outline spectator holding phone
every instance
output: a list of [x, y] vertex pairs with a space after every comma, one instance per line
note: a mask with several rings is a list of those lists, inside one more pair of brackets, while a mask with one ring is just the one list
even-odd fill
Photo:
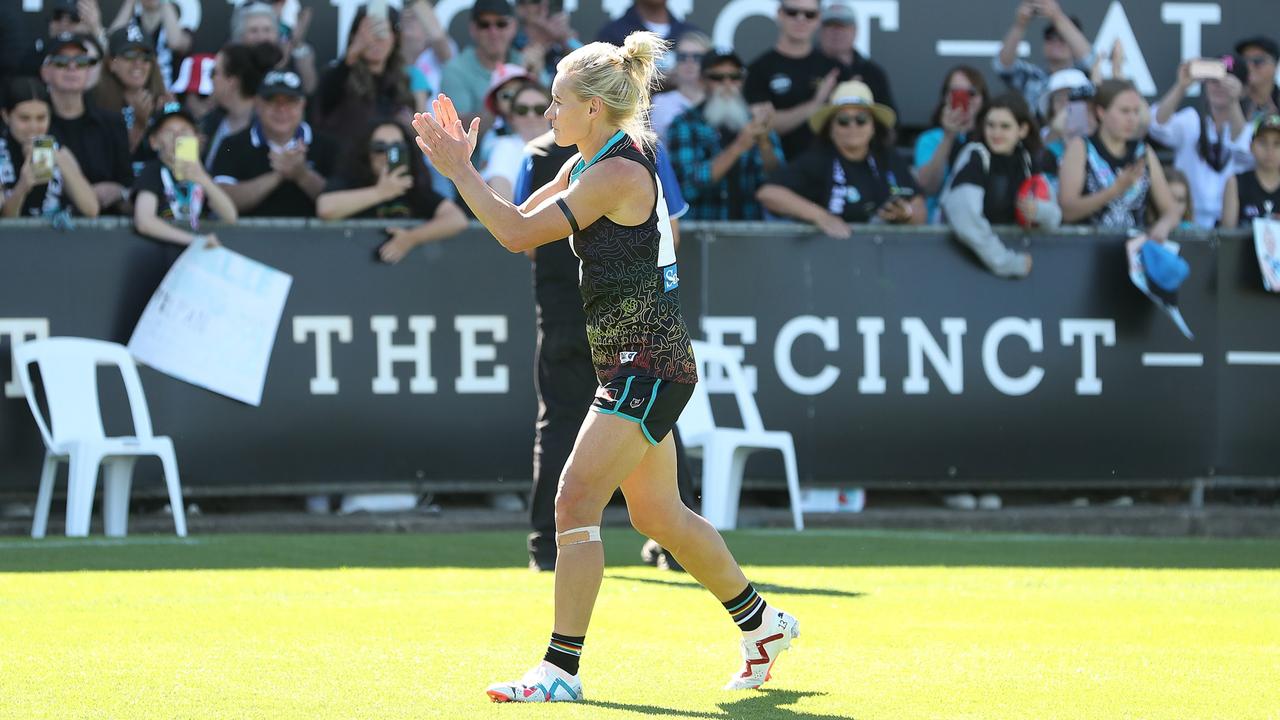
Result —
[[407, 123], [415, 106], [408, 71], [399, 49], [398, 12], [383, 5], [384, 17], [367, 14], [374, 5], [363, 6], [357, 11], [349, 32], [346, 55], [325, 73], [318, 92], [316, 110], [318, 129], [340, 139], [350, 138], [352, 128], [364, 128], [376, 117], [391, 117]]
[[411, 133], [393, 119], [374, 120], [370, 130], [359, 137], [349, 150], [339, 173], [330, 179], [324, 193], [317, 198], [317, 215], [326, 221], [353, 218], [398, 219], [430, 218], [415, 227], [394, 226], [386, 229], [389, 238], [377, 252], [381, 260], [388, 263], [397, 263], [416, 246], [456, 235], [467, 227], [467, 217], [453, 201], [442, 198], [433, 191], [422, 154], [415, 149]]
[[[1014, 21], [1004, 38], [999, 54], [993, 60], [993, 68], [1010, 89], [1023, 95], [1029, 107], [1039, 107], [1041, 96], [1045, 93], [1051, 74], [1072, 67], [1088, 74], [1093, 63], [1093, 52], [1088, 40], [1081, 34], [1079, 21], [1066, 15], [1056, 0], [1022, 0], [1016, 9]], [[1044, 69], [1018, 57], [1018, 49], [1032, 20], [1037, 17], [1047, 18], [1049, 24], [1044, 31], [1042, 48], [1046, 63]]]
[[1224, 190], [1222, 228], [1250, 227], [1253, 220], [1260, 218], [1276, 219], [1280, 210], [1280, 113], [1260, 117], [1252, 134], [1251, 151], [1254, 161], [1254, 169], [1240, 173], [1229, 179]]
[[675, 89], [655, 94], [652, 98], [650, 112], [650, 123], [659, 138], [665, 140], [672, 122], [690, 108], [702, 103], [707, 95], [702, 76], [702, 59], [711, 51], [712, 45], [710, 38], [700, 31], [690, 31], [681, 36], [675, 44], [676, 62], [673, 74]]
[[107, 68], [93, 94], [95, 105], [104, 112], [120, 114], [128, 133], [130, 151], [134, 161], [135, 175], [150, 156], [150, 148], [141, 145], [151, 123], [152, 114], [171, 99], [155, 59], [154, 49], [136, 26], [130, 25], [114, 30], [110, 35]]
[[1147, 231], [1148, 237], [1162, 242], [1180, 222], [1160, 161], [1140, 134], [1144, 100], [1133, 85], [1127, 81], [1109, 80], [1099, 85], [1091, 106], [1099, 128], [1092, 137], [1069, 141], [1060, 169], [1060, 201], [1064, 221], [1071, 223], [1089, 223], [1098, 228], [1126, 233], [1144, 228], [1148, 194], [1159, 212], [1159, 219]]
[[510, 98], [501, 117], [510, 132], [494, 139], [488, 151], [488, 158], [481, 176], [502, 198], [511, 201], [514, 195], [514, 187], [526, 155], [526, 145], [551, 130], [545, 114], [550, 104], [550, 95], [546, 88], [528, 77], [513, 84]]
[[772, 212], [812, 223], [832, 238], [849, 238], [853, 233], [848, 223], [922, 224], [925, 220], [923, 203], [910, 170], [893, 149], [892, 132], [897, 119], [895, 111], [876, 102], [869, 88], [860, 81], [850, 81], [836, 86], [829, 103], [811, 118], [810, 125], [817, 138], [809, 150], [769, 178], [757, 193], [758, 199]]
[[237, 222], [238, 214], [232, 199], [213, 180], [201, 164], [198, 131], [195, 120], [175, 101], [164, 106], [149, 131], [147, 141], [157, 157], [145, 166], [133, 187], [134, 225], [138, 233], [151, 238], [180, 245], [187, 245], [197, 242], [217, 243], [216, 236], [202, 234], [199, 229], [199, 222], [213, 214], [223, 223], [230, 224]]
[[211, 168], [217, 182], [222, 184], [241, 214], [268, 217], [313, 217], [315, 213], [315, 198], [324, 190], [327, 177], [332, 174], [339, 151], [335, 143], [326, 136], [315, 132], [303, 119], [306, 101], [303, 95], [300, 78], [293, 72], [271, 71], [266, 75], [259, 88], [255, 107], [256, 121], [247, 129], [227, 139], [220, 148]]
[[763, 210], [756, 200], [756, 194], [766, 175], [780, 169], [783, 156], [780, 140], [770, 128], [766, 117], [754, 116], [743, 95], [744, 63], [735, 53], [712, 52], [702, 59], [703, 76], [709, 90], [706, 100], [678, 117], [670, 128], [668, 143], [681, 189], [690, 205], [690, 218], [697, 220], [764, 220]]
[[59, 145], [49, 133], [52, 111], [49, 95], [43, 84], [33, 78], [14, 78], [5, 83], [0, 120], [4, 123], [0, 133], [0, 193], [3, 204], [2, 216], [9, 218], [25, 216], [52, 217], [74, 208], [80, 216], [93, 217], [98, 215], [99, 205], [93, 189], [71, 151]]
[[1246, 87], [1240, 102], [1245, 117], [1251, 121], [1255, 121], [1263, 115], [1280, 113], [1280, 88], [1276, 83], [1277, 61], [1280, 56], [1280, 46], [1271, 38], [1259, 36], [1243, 40], [1235, 46], [1236, 53], [1247, 67]]
[[[1174, 150], [1175, 166], [1188, 178], [1198, 226], [1207, 229], [1215, 227], [1221, 218], [1224, 189], [1229, 178], [1253, 165], [1250, 149], [1251, 131], [1247, 126], [1240, 103], [1243, 86], [1240, 78], [1228, 70], [1227, 59], [1190, 59], [1179, 67], [1177, 82], [1151, 110], [1152, 122], [1149, 130], [1150, 138]], [[1191, 87], [1198, 83], [1202, 84], [1202, 99], [1196, 107], [1179, 108]]]
[[991, 272], [1001, 277], [1022, 278], [1030, 272], [1032, 261], [1028, 253], [1010, 250], [993, 230], [992, 225], [1012, 225], [1019, 221], [1044, 228], [1055, 228], [1061, 223], [1061, 211], [1054, 197], [1040, 198], [1020, 191], [1038, 173], [1037, 160], [1041, 152], [1039, 132], [1030, 110], [1020, 95], [1008, 94], [995, 99], [984, 108], [977, 122], [983, 140], [966, 145], [958, 155], [954, 172], [941, 198], [946, 219], [962, 243], [971, 249]]
[[958, 65], [949, 70], [940, 91], [940, 97], [930, 122], [931, 128], [918, 136], [914, 150], [914, 161], [916, 176], [920, 189], [925, 193], [929, 221], [940, 222], [937, 202], [939, 194], [950, 174], [952, 164], [959, 151], [968, 141], [988, 94], [985, 78], [977, 69], [967, 65]]

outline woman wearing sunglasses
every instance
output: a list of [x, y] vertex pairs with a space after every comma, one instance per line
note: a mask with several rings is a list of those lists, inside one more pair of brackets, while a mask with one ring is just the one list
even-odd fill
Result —
[[515, 183], [525, 156], [525, 146], [549, 130], [550, 126], [544, 115], [551, 101], [546, 89], [536, 82], [524, 81], [514, 87], [511, 102], [503, 120], [512, 133], [497, 138], [493, 143], [482, 176], [505, 200], [512, 200]]
[[154, 49], [136, 26], [127, 26], [113, 32], [110, 37], [107, 68], [94, 92], [94, 101], [98, 108], [109, 113], [120, 113], [128, 132], [130, 151], [134, 157], [135, 173], [153, 155], [142, 141], [146, 137], [153, 114], [170, 99], [155, 58]]
[[809, 121], [817, 138], [808, 151], [774, 175], [760, 189], [756, 197], [772, 212], [812, 223], [832, 238], [849, 238], [853, 233], [848, 223], [922, 224], [925, 220], [924, 205], [909, 167], [893, 152], [892, 130], [896, 122], [896, 112], [876, 102], [870, 89], [860, 81], [849, 81], [836, 87], [830, 102]]
[[458, 206], [434, 193], [422, 156], [412, 145], [410, 132], [392, 119], [375, 120], [369, 130], [352, 143], [339, 173], [330, 179], [325, 191], [317, 197], [317, 216], [325, 220], [356, 218], [389, 219], [430, 218], [418, 226], [391, 226], [386, 229], [389, 239], [379, 248], [378, 255], [383, 262], [397, 263], [418, 245], [446, 238], [461, 232], [467, 226], [467, 219]]

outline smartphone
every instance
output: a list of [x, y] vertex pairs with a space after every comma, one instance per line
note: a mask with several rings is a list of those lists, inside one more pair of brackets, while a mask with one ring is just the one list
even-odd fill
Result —
[[388, 9], [387, 0], [369, 0], [367, 7], [367, 16], [378, 21], [376, 33], [379, 37], [384, 37], [389, 33], [389, 28], [387, 23], [388, 15]]
[[1067, 106], [1063, 132], [1068, 137], [1083, 137], [1089, 135], [1089, 102], [1082, 100], [1072, 100]]
[[41, 182], [47, 182], [52, 178], [55, 161], [56, 143], [54, 138], [49, 135], [34, 137], [31, 162], [33, 171], [37, 180]]
[[388, 173], [393, 172], [407, 163], [407, 155], [405, 146], [401, 143], [393, 143], [388, 146], [386, 153], [388, 166]]
[[1227, 68], [1225, 62], [1219, 59], [1202, 59], [1190, 60], [1189, 67], [1189, 73], [1192, 79], [1197, 80], [1221, 80], [1225, 78], [1227, 73]]
[[971, 93], [967, 90], [951, 90], [949, 94], [949, 104], [951, 108], [966, 112], [970, 109]]
[[916, 193], [914, 189], [910, 187], [900, 186], [892, 186], [890, 192], [890, 200], [899, 199], [909, 202], [913, 199]]
[[175, 167], [173, 171], [174, 178], [179, 181], [185, 181], [191, 179], [184, 176], [182, 172], [182, 162], [199, 163], [199, 141], [197, 137], [189, 135], [184, 135], [175, 139]]

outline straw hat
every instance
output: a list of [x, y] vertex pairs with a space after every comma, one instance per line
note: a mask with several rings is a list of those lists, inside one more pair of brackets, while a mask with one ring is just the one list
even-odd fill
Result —
[[832, 116], [842, 107], [849, 106], [867, 108], [876, 120], [887, 127], [892, 128], [896, 125], [896, 113], [886, 105], [876, 103], [872, 91], [864, 82], [854, 80], [841, 83], [836, 86], [827, 104], [810, 118], [809, 123], [814, 132], [821, 132]]

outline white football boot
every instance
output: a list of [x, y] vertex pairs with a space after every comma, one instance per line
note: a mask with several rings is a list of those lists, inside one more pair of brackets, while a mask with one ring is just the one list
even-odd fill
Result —
[[583, 700], [583, 693], [581, 683], [577, 676], [568, 675], [563, 669], [543, 660], [518, 681], [492, 684], [486, 691], [492, 702], [569, 702]]
[[771, 678], [771, 669], [781, 653], [790, 648], [792, 640], [799, 637], [799, 624], [795, 617], [767, 605], [760, 628], [743, 634], [741, 649], [743, 665], [725, 686], [726, 690], [756, 689]]

